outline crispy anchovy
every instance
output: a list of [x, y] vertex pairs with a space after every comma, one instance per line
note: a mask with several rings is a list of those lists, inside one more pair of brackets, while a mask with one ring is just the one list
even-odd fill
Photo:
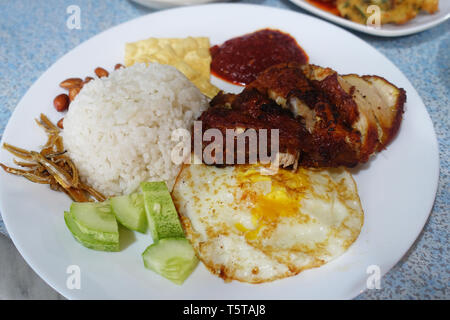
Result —
[[73, 201], [78, 202], [89, 202], [89, 200], [86, 196], [83, 190], [78, 189], [74, 188], [62, 188], [65, 193], [70, 196]]
[[62, 140], [62, 137], [60, 136], [58, 136], [55, 143], [56, 149], [56, 150], [58, 153], [62, 153], [65, 152], [64, 147]]
[[64, 150], [60, 152], [51, 153], [53, 154], [48, 154], [47, 157], [48, 158], [55, 162], [63, 161], [67, 161], [65, 160], [70, 159], [65, 155], [66, 151]]
[[82, 183], [80, 179], [78, 170], [70, 158], [65, 153], [62, 137], [59, 135], [60, 129], [55, 126], [44, 114], [40, 114], [40, 119], [35, 120], [38, 125], [45, 130], [48, 135], [47, 143], [42, 147], [40, 152], [25, 150], [6, 143], [2, 144], [4, 148], [17, 157], [28, 162], [18, 161], [14, 159], [14, 163], [19, 166], [29, 169], [25, 170], [8, 167], [0, 163], [0, 166], [7, 172], [13, 174], [22, 176], [33, 182], [44, 184], [49, 184], [52, 190], [65, 192], [73, 201], [82, 202], [94, 201], [93, 198], [99, 201], [105, 201], [106, 197], [95, 189]]
[[59, 137], [58, 134], [49, 134], [48, 139], [46, 143], [43, 147], [45, 150], [45, 148], [49, 148], [54, 146], [57, 139]]
[[89, 186], [82, 183], [81, 182], [79, 187], [87, 192], [97, 200], [101, 202], [105, 201], [107, 198], [102, 194], [93, 188]]
[[47, 132], [52, 134], [59, 133], [60, 131], [60, 129], [53, 124], [45, 115], [41, 113], [40, 116], [40, 120], [35, 120], [37, 124], [41, 127]]
[[18, 169], [11, 168], [1, 163], [0, 162], [0, 166], [8, 173], [22, 176], [33, 182], [43, 184], [48, 184], [52, 183], [52, 178], [51, 176], [43, 177], [45, 176], [40, 176], [35, 174], [34, 171], [30, 171]]
[[52, 145], [51, 147], [49, 147], [45, 148], [40, 151], [40, 154], [47, 158], [51, 158], [48, 156], [54, 153], [54, 149]]
[[72, 187], [76, 187], [72, 182], [72, 178], [67, 172], [63, 170], [57, 165], [56, 164], [39, 153], [32, 151], [30, 152], [34, 160], [41, 164], [55, 179], [63, 188], [67, 189]]
[[31, 161], [33, 160], [33, 158], [30, 152], [24, 149], [22, 149], [6, 143], [4, 143], [3, 146], [3, 148], [7, 150], [14, 155], [24, 160]]
[[63, 168], [68, 166], [70, 169], [72, 177], [72, 184], [77, 187], [79, 187], [79, 174], [78, 170], [73, 162], [69, 157], [65, 155], [65, 150], [64, 152], [52, 154], [53, 155], [48, 155], [47, 158], [51, 159], [53, 162]]
[[40, 121], [36, 119], [35, 120], [36, 124], [38, 124], [38, 126], [42, 128], [47, 134], [52, 135], [58, 134], [59, 132], [54, 129], [52, 129], [47, 126]]
[[21, 167], [31, 168], [33, 169], [37, 169], [40, 165], [38, 163], [26, 162], [18, 161], [15, 159], [13, 159], [13, 162], [17, 165]]
[[65, 160], [67, 164], [68, 164], [71, 169], [72, 173], [72, 183], [75, 187], [79, 187], [79, 174], [77, 169], [73, 162], [68, 158], [65, 159]]

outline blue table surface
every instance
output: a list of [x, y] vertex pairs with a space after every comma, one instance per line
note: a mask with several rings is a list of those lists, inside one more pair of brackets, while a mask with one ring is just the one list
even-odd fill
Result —
[[[384, 276], [381, 282], [381, 289], [367, 290], [356, 299], [449, 299], [449, 276], [450, 272], [449, 237], [449, 141], [450, 41], [450, 20], [438, 26], [415, 35], [396, 38], [380, 38], [353, 31], [358, 36], [376, 48], [396, 64], [412, 83], [422, 98], [432, 119], [438, 139], [440, 155], [440, 173], [438, 190], [433, 210], [423, 231], [413, 246], [397, 265]], [[59, 58], [82, 42], [102, 31], [126, 21], [155, 11], [125, 0], [1, 0], [0, 8], [0, 138], [15, 106], [37, 78]], [[70, 30], [66, 27], [67, 7], [74, 4], [81, 8], [82, 26], [81, 30]], [[251, 0], [241, 2], [258, 4], [282, 8], [305, 13], [287, 0]], [[8, 234], [0, 216], [0, 232]]]

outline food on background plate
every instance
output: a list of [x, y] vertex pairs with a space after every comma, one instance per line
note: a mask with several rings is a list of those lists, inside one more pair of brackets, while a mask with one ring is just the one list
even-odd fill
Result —
[[211, 57], [209, 51], [210, 44], [209, 38], [203, 37], [188, 37], [186, 38], [151, 38], [131, 43], [125, 44], [125, 62], [126, 66], [130, 66], [136, 63], [142, 63], [155, 62], [163, 64], [172, 65], [185, 75], [202, 93], [211, 98], [220, 90], [210, 83], [210, 69]]
[[190, 165], [183, 167], [175, 185], [172, 196], [181, 218], [186, 233], [200, 259], [211, 272], [227, 281], [236, 280], [253, 283], [260, 283], [295, 275], [306, 269], [318, 267], [341, 255], [357, 238], [363, 224], [363, 213], [355, 183], [349, 173], [343, 169], [311, 169], [299, 168], [297, 172], [281, 169], [274, 175], [261, 175], [258, 166], [238, 166], [221, 168], [203, 165]]
[[362, 24], [366, 24], [367, 20], [374, 13], [366, 11], [370, 5], [376, 5], [380, 8], [381, 20], [381, 24], [393, 23], [396, 24], [403, 24], [416, 17], [419, 12], [424, 11], [432, 14], [438, 10], [438, 0], [357, 0], [337, 0], [336, 5], [341, 15], [345, 18]]
[[211, 68], [212, 73], [218, 77], [236, 84], [245, 85], [255, 80], [259, 73], [272, 66], [278, 64], [285, 62], [296, 62], [302, 64], [307, 63], [308, 57], [304, 51], [293, 37], [288, 34], [278, 30], [268, 29], [264, 29], [241, 36], [228, 40], [222, 44], [213, 46], [210, 50], [212, 55]]
[[150, 63], [149, 65], [137, 64], [130, 67], [116, 70], [107, 77], [91, 81], [85, 85], [71, 105], [64, 119], [63, 141], [68, 154], [79, 170], [82, 179], [107, 196], [121, 195], [132, 193], [142, 181], [166, 181], [171, 189], [180, 168], [171, 161], [170, 154], [176, 143], [171, 140], [172, 131], [181, 128], [189, 129], [194, 121], [208, 105], [206, 97], [182, 74], [172, 66]]
[[362, 24], [366, 24], [368, 19], [375, 11], [368, 11], [369, 7], [374, 5], [378, 6], [380, 13], [381, 24], [386, 24], [390, 23], [397, 24], [403, 24], [413, 19], [422, 11], [431, 14], [438, 12], [439, 0], [306, 0], [309, 2], [322, 9], [341, 16], [346, 19]]
[[[265, 70], [239, 94], [226, 94], [220, 93], [210, 101], [210, 108], [201, 115], [203, 131], [217, 127], [224, 135], [227, 129], [240, 130], [243, 135], [247, 129], [266, 129], [279, 128], [279, 149], [282, 156], [280, 166], [285, 167], [291, 166], [295, 169], [298, 165], [310, 167], [332, 167], [343, 166], [352, 167], [360, 163], [367, 162], [371, 155], [384, 149], [394, 138], [400, 126], [406, 95], [404, 90], [395, 86], [383, 78], [375, 76], [338, 75], [334, 70], [313, 65], [290, 63], [276, 65]], [[228, 152], [225, 142], [222, 142], [223, 154]]]

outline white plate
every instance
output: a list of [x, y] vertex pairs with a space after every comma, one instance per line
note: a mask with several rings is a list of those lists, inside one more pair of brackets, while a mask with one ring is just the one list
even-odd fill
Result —
[[197, 5], [210, 3], [215, 2], [225, 2], [228, 0], [131, 0], [137, 3], [150, 8], [159, 9], [163, 9], [170, 8], [178, 6], [182, 6]]
[[[66, 195], [52, 191], [47, 187], [29, 182], [22, 178], [0, 172], [0, 209], [10, 236], [23, 257], [44, 280], [67, 298], [206, 299], [255, 299], [352, 298], [366, 288], [367, 266], [378, 265], [383, 275], [403, 256], [419, 234], [431, 210], [437, 186], [439, 165], [437, 141], [430, 118], [420, 97], [405, 76], [387, 59], [373, 48], [347, 31], [313, 17], [289, 11], [260, 6], [232, 4], [216, 4], [203, 6], [179, 8], [151, 14], [120, 25], [102, 33], [85, 42], [61, 58], [36, 81], [17, 106], [4, 132], [3, 141], [29, 149], [36, 149], [45, 142], [45, 136], [33, 121], [42, 111], [56, 122], [61, 116], [52, 107], [52, 98], [61, 92], [57, 84], [66, 77], [90, 75], [97, 66], [111, 68], [124, 59], [124, 42], [154, 37], [208, 36], [213, 44], [265, 27], [277, 28], [291, 34], [306, 51], [313, 63], [333, 68], [341, 73], [377, 74], [406, 89], [408, 99], [402, 125], [398, 136], [388, 148], [355, 173], [365, 215], [365, 223], [360, 236], [344, 255], [322, 267], [304, 272], [297, 276], [265, 284], [253, 285], [236, 282], [226, 283], [211, 274], [201, 264], [183, 286], [178, 286], [144, 268], [140, 255], [151, 242], [149, 235], [128, 233], [121, 236], [126, 248], [117, 253], [96, 252], [85, 248], [75, 241], [64, 224], [63, 212], [69, 208], [70, 201]], [[70, 290], [66, 285], [68, 275], [66, 271], [71, 264], [81, 268], [81, 289]], [[0, 162], [12, 165], [12, 156], [4, 150], [0, 151]], [[224, 83], [213, 79], [218, 86]], [[233, 86], [223, 86], [227, 90]]]
[[447, 20], [450, 16], [450, 0], [441, 0], [439, 4], [439, 11], [434, 14], [420, 13], [417, 17], [402, 25], [397, 25], [389, 24], [383, 25], [378, 29], [357, 23], [343, 18], [321, 9], [317, 7], [305, 0], [290, 0], [291, 2], [312, 13], [333, 22], [358, 31], [378, 36], [389, 37], [403, 36], [417, 33], [431, 28]]

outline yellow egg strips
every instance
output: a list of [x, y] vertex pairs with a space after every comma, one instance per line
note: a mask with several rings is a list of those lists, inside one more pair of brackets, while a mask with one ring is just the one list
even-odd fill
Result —
[[141, 63], [156, 62], [173, 66], [181, 72], [193, 83], [194, 83], [201, 92], [210, 98], [214, 97], [220, 90], [210, 83], [210, 68], [211, 58], [209, 50], [210, 46], [209, 38], [203, 37], [188, 37], [186, 38], [151, 38], [131, 43], [127, 43], [125, 47], [125, 65], [130, 66], [136, 63]]

